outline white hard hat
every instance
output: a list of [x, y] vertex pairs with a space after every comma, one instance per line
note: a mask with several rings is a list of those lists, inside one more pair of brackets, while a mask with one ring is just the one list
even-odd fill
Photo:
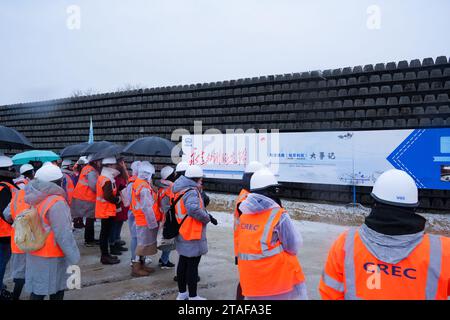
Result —
[[189, 166], [189, 163], [184, 161], [182, 161], [178, 163], [175, 170], [177, 172], [181, 172], [186, 171]]
[[277, 186], [279, 185], [277, 179], [273, 173], [272, 172], [272, 171], [267, 168], [262, 168], [254, 173], [251, 178], [250, 183], [250, 187], [251, 191], [263, 189], [272, 186]]
[[245, 173], [253, 173], [265, 167], [264, 166], [264, 165], [257, 161], [250, 161], [245, 168]]
[[142, 161], [140, 164], [140, 166], [147, 166], [151, 168], [152, 170], [152, 174], [156, 173], [155, 172], [155, 167], [148, 161]]
[[102, 159], [102, 164], [117, 164], [117, 161], [115, 157], [109, 157]]
[[64, 159], [62, 162], [61, 166], [64, 167], [69, 166], [73, 164], [72, 160], [68, 159]]
[[88, 162], [88, 160], [86, 156], [82, 156], [78, 159], [77, 163], [80, 164], [87, 164]]
[[42, 167], [45, 166], [55, 165], [51, 162], [47, 161], [43, 163]]
[[203, 177], [203, 170], [200, 166], [196, 165], [191, 165], [186, 169], [185, 176], [188, 178], [199, 178]]
[[132, 161], [130, 168], [131, 166], [131, 170], [134, 172], [137, 172], [140, 165], [141, 165], [141, 161], [134, 161], [133, 163]]
[[140, 176], [143, 172], [151, 177], [154, 173], [155, 172], [154, 167], [150, 164], [148, 163], [142, 164], [142, 162], [138, 169], [139, 174]]
[[39, 180], [49, 182], [56, 181], [62, 178], [63, 176], [61, 169], [57, 166], [53, 165], [46, 165], [48, 166], [43, 166], [38, 170], [37, 171], [35, 175], [35, 178]]
[[165, 167], [161, 169], [161, 178], [164, 180], [168, 178], [174, 171], [174, 169], [170, 166], [165, 166]]
[[89, 154], [86, 158], [86, 159], [88, 163], [92, 161], [93, 155], [94, 154]]
[[371, 195], [374, 199], [380, 202], [396, 206], [415, 207], [419, 205], [418, 196], [418, 189], [413, 178], [404, 171], [396, 169], [392, 169], [387, 171], [386, 171], [378, 177], [373, 187]]
[[33, 170], [34, 170], [34, 167], [30, 164], [25, 164], [21, 166], [20, 169], [20, 174], [22, 174], [28, 171]]
[[8, 168], [12, 166], [13, 166], [13, 161], [9, 157], [2, 155], [0, 155], [0, 168]]

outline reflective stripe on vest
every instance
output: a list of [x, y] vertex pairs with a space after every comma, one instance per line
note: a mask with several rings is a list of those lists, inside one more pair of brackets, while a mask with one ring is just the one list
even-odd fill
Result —
[[329, 276], [325, 271], [323, 271], [322, 276], [322, 281], [329, 287], [335, 290], [340, 292], [344, 292], [344, 283], [338, 281]]
[[87, 177], [90, 172], [96, 172], [96, 171], [92, 166], [88, 165], [83, 168], [81, 172], [77, 183], [74, 189], [74, 191], [72, 197], [83, 201], [94, 202], [96, 201], [95, 193], [89, 186], [88, 179]]
[[[441, 241], [439, 236], [428, 234], [429, 244], [429, 259], [426, 284], [425, 299], [429, 300], [433, 300], [436, 298], [439, 279], [440, 277], [442, 254]], [[344, 296], [346, 300], [358, 300], [362, 299], [356, 296], [356, 280], [355, 273], [354, 250], [354, 245], [356, 229], [352, 227], [349, 231], [346, 237], [345, 244], [345, 255], [344, 270], [346, 290]]]
[[426, 290], [426, 300], [433, 300], [436, 298], [439, 279], [440, 277], [442, 258], [442, 250], [440, 237], [435, 235], [428, 235], [429, 239], [430, 246], [429, 251], [429, 263], [427, 275]]
[[273, 222], [278, 212], [281, 208], [272, 208], [268, 221], [264, 227], [263, 235], [261, 241], [261, 248], [262, 254], [247, 254], [239, 253], [238, 256], [240, 260], [260, 260], [269, 257], [271, 257], [284, 251], [280, 243], [277, 247], [270, 249], [268, 248], [269, 244], [266, 242]]

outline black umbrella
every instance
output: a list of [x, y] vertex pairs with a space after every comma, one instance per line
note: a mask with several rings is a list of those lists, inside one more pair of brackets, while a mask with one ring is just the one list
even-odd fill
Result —
[[14, 129], [0, 125], [0, 148], [3, 149], [33, 149], [33, 147], [26, 137]]
[[116, 145], [112, 145], [96, 153], [92, 156], [92, 161], [99, 160], [110, 157], [115, 157], [119, 156], [123, 149], [123, 146]]
[[85, 155], [94, 154], [101, 151], [106, 148], [110, 146], [117, 145], [113, 143], [108, 141], [98, 141], [100, 142], [95, 142], [91, 144], [89, 144], [86, 148], [81, 151], [82, 155]]
[[172, 149], [177, 146], [171, 141], [160, 137], [152, 136], [137, 139], [128, 144], [121, 153], [134, 155], [139, 156], [171, 157]]
[[82, 155], [82, 152], [89, 144], [86, 142], [82, 143], [76, 144], [75, 145], [71, 145], [66, 147], [60, 152], [60, 156], [61, 158], [78, 157]]

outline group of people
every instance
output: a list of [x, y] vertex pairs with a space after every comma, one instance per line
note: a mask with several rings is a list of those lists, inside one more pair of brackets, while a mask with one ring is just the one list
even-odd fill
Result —
[[[330, 249], [320, 281], [318, 289], [323, 300], [393, 299], [402, 300], [447, 300], [450, 295], [450, 238], [424, 233], [426, 219], [415, 212], [419, 204], [418, 189], [412, 177], [402, 170], [392, 169], [381, 174], [375, 182], [371, 194], [374, 200], [374, 204], [363, 225], [357, 228], [351, 228], [340, 235]], [[234, 242], [236, 262], [239, 272], [239, 284], [237, 288], [236, 299], [307, 299], [305, 276], [296, 255], [302, 240], [301, 236], [294, 227], [279, 197], [279, 184], [274, 174], [257, 162], [252, 162], [247, 165], [243, 178], [243, 188], [238, 197], [234, 213]]]
[[[132, 277], [146, 277], [156, 270], [147, 263], [160, 250], [159, 266], [163, 269], [172, 269], [176, 265], [170, 261], [171, 251], [176, 250], [178, 258], [175, 280], [178, 286], [177, 300], [204, 300], [197, 293], [198, 269], [201, 258], [208, 250], [206, 231], [208, 223], [217, 224], [217, 220], [206, 210], [210, 200], [203, 189], [203, 171], [201, 167], [181, 162], [174, 168], [168, 165], [160, 170], [160, 179], [155, 181], [155, 167], [148, 161], [133, 161], [130, 174], [122, 158], [112, 157], [95, 159], [92, 155], [80, 158], [75, 164], [71, 160], [41, 164], [33, 163], [22, 165], [18, 179], [11, 159], [0, 155], [0, 279], [2, 299], [19, 299], [23, 288], [31, 294], [30, 299], [63, 299], [66, 287], [67, 267], [79, 263], [80, 254], [73, 232], [73, 228], [84, 228], [85, 246], [100, 246], [100, 262], [106, 266], [121, 262], [118, 256], [129, 250], [120, 236], [123, 223], [128, 220], [130, 232], [130, 264]], [[351, 228], [340, 236], [331, 247], [320, 281], [319, 291], [323, 299], [446, 299], [450, 294], [450, 238], [424, 233], [426, 219], [414, 212], [418, 204], [418, 191], [414, 180], [404, 171], [388, 170], [376, 180], [372, 193], [375, 203], [361, 228]], [[259, 162], [252, 161], [246, 166], [242, 181], [242, 188], [234, 208], [234, 254], [239, 276], [236, 300], [273, 299], [308, 299], [306, 278], [297, 255], [303, 241], [280, 198], [280, 186], [274, 173]], [[22, 252], [15, 243], [13, 224], [16, 218], [31, 207], [35, 208], [48, 235], [42, 248], [31, 252]], [[176, 221], [178, 233], [172, 238], [165, 238], [162, 230], [173, 215]], [[3, 283], [6, 266], [11, 259], [10, 267], [14, 284], [12, 294]], [[95, 238], [95, 220], [101, 221], [99, 240]]]

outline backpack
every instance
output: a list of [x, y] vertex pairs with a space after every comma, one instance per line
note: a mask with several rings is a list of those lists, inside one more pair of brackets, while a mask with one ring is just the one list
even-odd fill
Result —
[[41, 249], [45, 244], [47, 237], [51, 231], [45, 231], [43, 224], [36, 208], [32, 207], [25, 210], [18, 215], [14, 221], [13, 226], [15, 232], [14, 239], [15, 243], [19, 249], [25, 252], [32, 252]]
[[179, 200], [183, 197], [185, 193], [191, 190], [195, 190], [193, 188], [189, 188], [171, 203], [170, 209], [166, 212], [165, 217], [165, 221], [163, 227], [163, 238], [166, 239], [170, 239], [174, 238], [179, 234], [179, 230], [181, 226], [184, 222], [185, 220], [188, 216], [187, 213], [185, 216], [182, 220], [180, 224], [179, 225], [176, 216], [175, 207]]

